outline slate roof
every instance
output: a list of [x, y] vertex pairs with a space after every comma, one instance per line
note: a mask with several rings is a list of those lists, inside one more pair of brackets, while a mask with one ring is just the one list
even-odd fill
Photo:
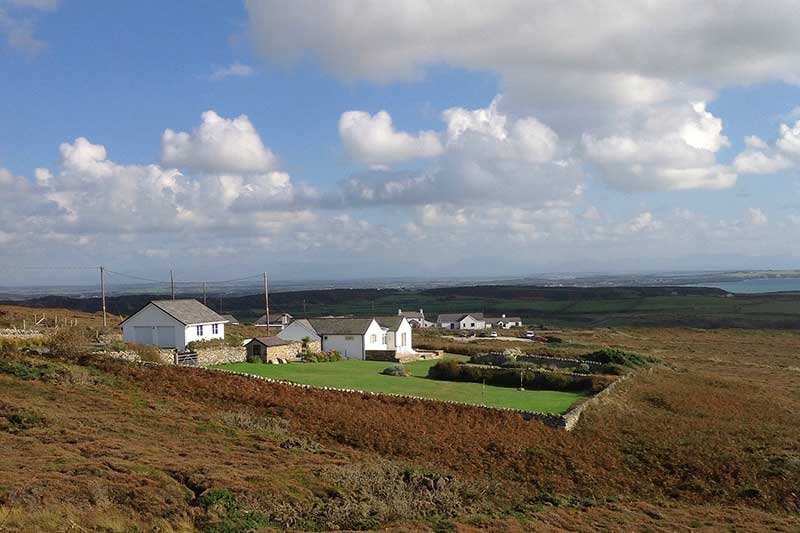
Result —
[[123, 323], [135, 316], [148, 305], [152, 304], [185, 325], [215, 323], [226, 323], [229, 321], [195, 299], [182, 299], [180, 300], [155, 300], [151, 301], [126, 319]]
[[306, 320], [319, 335], [363, 335], [369, 327], [373, 319], [369, 318], [312, 318]]
[[234, 317], [233, 315], [229, 314], [222, 314], [221, 317], [226, 320], [231, 324], [238, 324], [239, 320]]
[[468, 315], [478, 320], [485, 320], [483, 313], [450, 313], [448, 314], [440, 314], [437, 319], [437, 323], [442, 323], [457, 322], [459, 321]]
[[399, 317], [400, 316], [408, 318], [420, 319], [424, 318], [424, 313], [417, 311], [402, 311], [399, 313]]
[[494, 324], [500, 322], [510, 322], [508, 321], [517, 322], [521, 322], [521, 317], [515, 316], [507, 316], [505, 317], [485, 317], [485, 321]]
[[[275, 321], [279, 319], [285, 314], [290, 320], [294, 317], [288, 313], [272, 313], [271, 311], [270, 316], [271, 324], [279, 324]], [[253, 325], [261, 325], [265, 324], [266, 320], [266, 315], [263, 315], [255, 321]]]
[[396, 331], [400, 326], [404, 318], [403, 316], [384, 316], [380, 317], [374, 317], [381, 327], [388, 328], [389, 330]]
[[246, 346], [254, 342], [258, 342], [267, 347], [288, 345], [297, 341], [289, 341], [273, 336], [268, 337], [257, 337], [252, 339], [245, 344]]

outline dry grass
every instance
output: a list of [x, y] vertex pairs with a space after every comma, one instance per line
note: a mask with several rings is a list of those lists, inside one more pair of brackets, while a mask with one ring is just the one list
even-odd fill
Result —
[[[800, 408], [798, 332], [668, 329], [600, 329], [560, 331], [568, 345], [613, 345], [662, 358], [664, 367], [642, 371], [616, 389], [605, 402], [588, 410], [575, 433], [558, 432], [514, 415], [458, 406], [307, 390], [193, 369], [136, 367], [113, 361], [98, 363], [108, 380], [42, 380], [0, 375], [3, 405], [6, 412], [38, 413], [47, 423], [0, 434], [0, 531], [61, 530], [71, 521], [88, 530], [160, 529], [164, 531], [248, 524], [315, 529], [384, 527], [398, 531], [439, 529], [512, 531], [717, 529], [795, 531], [800, 527]], [[221, 503], [203, 507], [201, 495], [214, 488], [229, 491]]]

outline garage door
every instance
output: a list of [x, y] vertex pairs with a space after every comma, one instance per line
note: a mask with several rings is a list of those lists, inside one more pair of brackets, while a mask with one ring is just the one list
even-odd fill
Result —
[[153, 329], [148, 326], [135, 326], [134, 329], [134, 342], [140, 344], [154, 344], [153, 333]]
[[157, 329], [158, 342], [158, 346], [164, 348], [172, 348], [176, 347], [175, 340], [175, 328], [172, 326], [158, 326]]

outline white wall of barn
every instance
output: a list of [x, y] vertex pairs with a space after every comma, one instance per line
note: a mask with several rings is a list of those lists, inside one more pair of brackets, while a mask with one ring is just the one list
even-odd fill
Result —
[[162, 348], [175, 348], [179, 350], [184, 350], [189, 342], [200, 340], [224, 339], [224, 323], [217, 323], [217, 333], [214, 332], [213, 323], [202, 324], [202, 334], [198, 334], [196, 325], [185, 326], [179, 321], [153, 304], [149, 304], [126, 321], [122, 326], [124, 341], [133, 343], [157, 345]]
[[[142, 344], [154, 344], [164, 348], [174, 348], [183, 349], [185, 345], [183, 324], [154, 305], [150, 304], [131, 317], [122, 325], [123, 331], [123, 337], [126, 342]], [[168, 328], [172, 328], [171, 336]]]
[[364, 350], [363, 343], [365, 338], [361, 335], [355, 334], [353, 335], [322, 335], [321, 346], [321, 351], [326, 352], [337, 351], [344, 357], [350, 359], [364, 359]]

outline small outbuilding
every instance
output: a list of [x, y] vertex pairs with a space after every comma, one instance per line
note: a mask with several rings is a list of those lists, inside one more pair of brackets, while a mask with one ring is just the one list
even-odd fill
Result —
[[200, 341], [216, 339], [224, 339], [224, 326], [229, 321], [197, 300], [191, 299], [157, 300], [151, 301], [122, 322], [123, 337], [125, 341], [140, 344], [154, 345], [164, 348], [173, 348], [184, 351], [187, 344], [193, 341]]
[[[294, 359], [300, 356], [303, 350], [303, 343], [299, 341], [286, 340], [273, 336], [271, 337], [257, 337], [249, 340], [245, 345], [247, 360], [251, 362], [260, 360], [265, 362], [270, 360], [279, 359], [285, 359], [289, 360]], [[320, 345], [316, 343], [308, 347], [313, 351], [317, 351]]]

